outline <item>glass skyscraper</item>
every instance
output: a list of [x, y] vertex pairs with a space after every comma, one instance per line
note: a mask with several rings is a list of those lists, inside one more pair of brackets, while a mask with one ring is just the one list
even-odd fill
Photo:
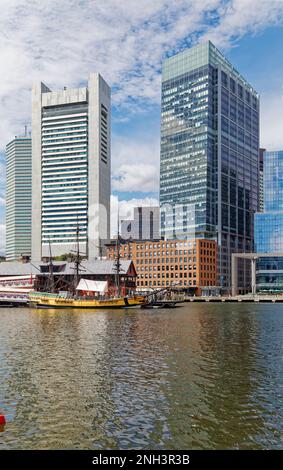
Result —
[[[165, 60], [162, 71], [161, 159], [160, 176], [161, 234], [167, 238], [206, 238], [215, 239], [218, 243], [219, 255], [219, 284], [228, 290], [230, 286], [231, 252], [251, 252], [253, 248], [253, 219], [259, 203], [258, 185], [259, 177], [258, 157], [259, 147], [259, 95], [210, 41], [193, 47]], [[245, 286], [249, 281], [249, 270], [239, 265], [239, 286]]]
[[264, 152], [264, 169], [263, 173], [264, 177], [264, 209], [263, 213], [259, 213], [255, 214], [255, 248], [256, 252], [264, 253], [283, 252], [283, 151], [279, 151], [275, 152]]
[[23, 256], [31, 256], [31, 209], [32, 205], [31, 201], [32, 197], [32, 149], [31, 138], [27, 135], [15, 137], [6, 147], [7, 180], [6, 191], [6, 260], [11, 261], [17, 260]]
[[[263, 194], [264, 196], [264, 212], [255, 214], [255, 249], [257, 253], [283, 254], [283, 151], [275, 151], [273, 152], [264, 152], [263, 164], [264, 188]], [[278, 256], [271, 256], [267, 258], [260, 258], [257, 263], [257, 288], [260, 290], [283, 290], [283, 258]]]

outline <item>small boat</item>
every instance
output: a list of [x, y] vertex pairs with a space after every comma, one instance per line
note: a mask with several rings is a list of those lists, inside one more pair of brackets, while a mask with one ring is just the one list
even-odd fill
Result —
[[171, 308], [175, 308], [179, 305], [176, 305], [182, 303], [181, 301], [167, 300], [160, 300], [158, 301], [151, 301], [142, 305], [141, 308], [145, 309], [149, 309], [154, 308], [154, 309]]
[[183, 303], [183, 300], [176, 299], [169, 297], [168, 299], [168, 295], [170, 292], [170, 286], [169, 288], [165, 287], [167, 288], [158, 289], [154, 289], [152, 292], [145, 294], [145, 296], [147, 300], [141, 307], [142, 308], [150, 309], [154, 308], [156, 309], [167, 308], [176, 308], [178, 305]]

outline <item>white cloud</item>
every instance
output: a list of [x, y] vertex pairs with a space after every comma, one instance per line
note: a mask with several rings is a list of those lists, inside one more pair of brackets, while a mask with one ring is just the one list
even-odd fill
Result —
[[1, 255], [5, 253], [5, 246], [6, 242], [5, 238], [6, 236], [6, 228], [5, 224], [0, 224], [0, 255]]
[[192, 0], [180, 0], [176, 3], [168, 0], [139, 0], [129, 0], [125, 1], [115, 0], [59, 0], [50, 0], [46, 2], [39, 0], [0, 0], [0, 58], [2, 72], [0, 86], [0, 139], [1, 145], [18, 132], [22, 123], [30, 120], [30, 91], [33, 80], [42, 80], [52, 88], [67, 86], [76, 86], [86, 80], [90, 71], [99, 71], [113, 87], [113, 100], [118, 104], [124, 103], [131, 97], [159, 101], [160, 89], [160, 81], [158, 71], [161, 59], [165, 51], [177, 46], [178, 42], [195, 30], [202, 27], [205, 11], [216, 7], [221, 0], [203, 0], [196, 2]]
[[[119, 119], [122, 120], [140, 110], [141, 104], [160, 103], [160, 68], [162, 60], [168, 52], [173, 53], [192, 43], [209, 39], [222, 49], [235, 45], [236, 41], [247, 33], [256, 33], [269, 26], [283, 23], [283, 0], [177, 0], [85, 0], [0, 0], [0, 58], [1, 68], [0, 91], [0, 149], [4, 149], [6, 143], [23, 129], [24, 124], [31, 121], [31, 86], [33, 81], [41, 80], [54, 89], [81, 85], [87, 78], [90, 71], [99, 71], [112, 87], [113, 102], [119, 111]], [[120, 191], [155, 191], [158, 183], [159, 148], [159, 134], [154, 137], [145, 136], [121, 137], [114, 136], [112, 152], [113, 188]], [[282, 117], [281, 111], [283, 102], [282, 90], [262, 96], [262, 145], [268, 148], [283, 148]], [[145, 198], [141, 200], [120, 201], [121, 215], [137, 205], [159, 204], [157, 200]], [[118, 219], [115, 207], [116, 196], [112, 196], [112, 220]], [[4, 246], [5, 225], [0, 225], [0, 246]], [[0, 162], [0, 185], [4, 185], [4, 165]], [[0, 194], [0, 205], [5, 201]]]
[[129, 138], [128, 137], [114, 136], [113, 140], [112, 159], [112, 190], [124, 192], [159, 192], [159, 167], [160, 145], [160, 139], [159, 132], [153, 136], [150, 136], [147, 130], [147, 133], [137, 136]]
[[134, 211], [134, 207], [149, 206], [158, 206], [160, 201], [156, 200], [158, 199], [146, 197], [142, 199], [138, 199], [134, 198], [130, 200], [123, 200], [119, 201], [117, 196], [112, 195], [111, 198], [111, 237], [117, 236], [118, 212], [119, 209], [119, 220], [127, 220], [133, 218]]
[[[0, 195], [1, 193], [1, 189], [5, 186], [6, 182], [6, 162], [2, 161], [0, 161]], [[1, 158], [1, 154], [0, 156]]]
[[203, 36], [203, 40], [209, 39], [221, 48], [230, 47], [232, 43], [239, 39], [247, 33], [257, 33], [268, 26], [282, 24], [283, 18], [283, 0], [231, 0], [233, 1], [223, 2], [219, 10], [220, 20], [217, 25], [209, 28]]
[[264, 110], [261, 114], [261, 146], [269, 150], [283, 150], [283, 86], [281, 92], [276, 94], [270, 93], [263, 94], [261, 98], [261, 109]]
[[149, 131], [145, 131], [148, 132], [137, 136], [113, 136], [112, 160], [111, 164], [115, 178], [115, 172], [119, 172], [121, 165], [125, 164], [129, 165], [141, 163], [147, 165], [153, 164], [157, 167], [159, 165], [160, 145], [160, 135], [155, 133], [153, 136], [149, 134]]
[[144, 164], [135, 164], [129, 165], [125, 164], [120, 167], [118, 174], [113, 177], [112, 182], [112, 189], [122, 192], [158, 192], [158, 175], [156, 166], [147, 164], [148, 165]]
[[99, 71], [113, 87], [113, 101], [120, 105], [130, 104], [127, 109], [133, 111], [134, 105], [133, 100], [145, 100], [158, 103], [160, 99], [160, 68], [161, 60], [168, 51], [176, 52], [185, 44], [198, 41], [202, 37], [210, 37], [220, 46], [228, 45], [230, 41], [248, 31], [255, 31], [270, 24], [276, 24], [282, 20], [282, 0], [179, 0], [175, 2], [168, 0], [122, 0], [59, 0], [0, 0], [0, 56], [1, 70], [0, 93], [0, 144], [2, 148], [8, 140], [20, 131], [24, 123], [30, 120], [30, 91], [33, 80], [42, 80], [52, 88], [67, 86], [76, 86], [87, 79], [89, 71]]

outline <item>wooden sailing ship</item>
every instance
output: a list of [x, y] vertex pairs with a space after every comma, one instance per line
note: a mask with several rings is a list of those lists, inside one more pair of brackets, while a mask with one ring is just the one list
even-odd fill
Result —
[[109, 297], [105, 291], [105, 284], [99, 288], [99, 298], [89, 298], [79, 295], [80, 280], [80, 269], [79, 232], [79, 227], [77, 224], [77, 247], [74, 266], [74, 280], [68, 291], [60, 292], [55, 292], [54, 275], [51, 248], [51, 244], [49, 243], [49, 285], [46, 292], [30, 292], [29, 297], [30, 305], [35, 307], [50, 308], [65, 308], [100, 309], [125, 308], [145, 305], [147, 301], [146, 297], [142, 295], [121, 295], [120, 280], [120, 272], [121, 268], [120, 257], [120, 237], [118, 228], [117, 241], [117, 256], [115, 262], [116, 296]]

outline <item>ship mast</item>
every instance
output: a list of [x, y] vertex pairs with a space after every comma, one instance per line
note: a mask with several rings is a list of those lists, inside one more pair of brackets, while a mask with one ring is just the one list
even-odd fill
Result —
[[119, 298], [121, 294], [120, 281], [120, 270], [121, 266], [120, 259], [120, 242], [119, 223], [119, 208], [118, 210], [118, 226], [117, 231], [116, 250], [116, 254], [117, 252], [116, 259], [116, 263], [115, 268], [116, 276], [115, 274], [116, 280], [117, 295]]
[[77, 220], [76, 236], [77, 246], [77, 247], [75, 259], [75, 263], [74, 282], [74, 293], [76, 293], [76, 289], [78, 285], [79, 281], [79, 274], [80, 260], [79, 241], [79, 225]]
[[50, 237], [49, 239], [49, 290], [52, 294], [54, 291], [54, 273], [52, 257], [51, 246]]

